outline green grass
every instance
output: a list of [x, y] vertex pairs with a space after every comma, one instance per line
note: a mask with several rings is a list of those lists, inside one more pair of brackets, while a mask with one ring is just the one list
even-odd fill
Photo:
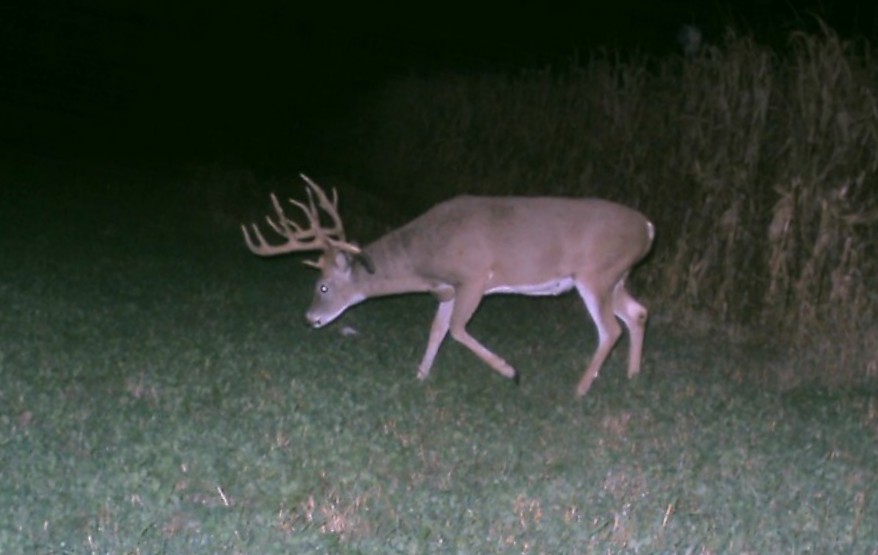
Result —
[[[643, 375], [630, 383], [624, 376], [624, 341], [584, 401], [574, 399], [574, 386], [595, 343], [593, 328], [577, 299], [491, 298], [485, 302], [470, 330], [520, 369], [523, 383], [517, 387], [499, 377], [463, 348], [445, 343], [428, 381], [414, 378], [435, 304], [425, 295], [371, 301], [347, 313], [341, 323], [360, 332], [345, 338], [337, 326], [314, 332], [302, 323], [314, 274], [296, 258], [262, 261], [246, 252], [235, 224], [217, 227], [219, 216], [193, 205], [197, 184], [146, 176], [83, 177], [76, 191], [60, 186], [70, 175], [6, 170], [0, 216], [0, 552], [5, 553], [770, 553], [875, 553], [878, 535], [878, 398], [874, 391], [801, 389], [781, 393], [761, 386], [772, 362], [762, 352], [658, 323], [649, 329]], [[25, 183], [34, 194], [11, 194]]]

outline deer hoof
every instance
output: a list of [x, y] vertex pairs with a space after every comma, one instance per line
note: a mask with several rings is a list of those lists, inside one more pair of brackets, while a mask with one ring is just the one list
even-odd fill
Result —
[[580, 399], [584, 397], [588, 392], [592, 384], [592, 380], [583, 380], [578, 386], [576, 392], [576, 397]]

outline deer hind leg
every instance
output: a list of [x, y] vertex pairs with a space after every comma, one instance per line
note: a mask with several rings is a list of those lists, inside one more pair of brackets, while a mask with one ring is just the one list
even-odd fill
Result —
[[590, 363], [579, 382], [576, 391], [580, 398], [586, 394], [597, 377], [602, 366], [621, 334], [622, 330], [614, 315], [613, 293], [610, 289], [596, 288], [588, 288], [583, 284], [578, 282], [576, 287], [586, 306], [596, 326], [598, 333], [598, 346], [592, 358]]
[[432, 324], [427, 347], [424, 355], [419, 367], [417, 376], [419, 380], [423, 380], [428, 377], [439, 347], [448, 331], [451, 315], [454, 309], [455, 302], [453, 298], [440, 303]]
[[479, 287], [462, 285], [456, 292], [454, 304], [450, 320], [450, 333], [454, 339], [465, 346], [486, 363], [503, 376], [513, 380], [518, 383], [519, 377], [517, 371], [503, 359], [485, 347], [466, 331], [466, 326], [480, 303], [483, 295], [483, 289], [479, 283]]
[[625, 288], [625, 282], [624, 277], [616, 286], [613, 293], [613, 310], [616, 316], [623, 321], [629, 332], [630, 339], [628, 373], [628, 377], [632, 378], [639, 374], [641, 362], [646, 323], [648, 316], [648, 310], [633, 298]]

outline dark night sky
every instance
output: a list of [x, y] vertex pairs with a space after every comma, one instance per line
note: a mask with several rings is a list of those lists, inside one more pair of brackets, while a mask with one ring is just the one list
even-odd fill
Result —
[[8, 0], [0, 4], [0, 146], [7, 152], [46, 150], [84, 156], [100, 152], [121, 156], [220, 156], [261, 152], [281, 156], [297, 147], [326, 122], [342, 122], [353, 101], [392, 75], [443, 70], [483, 71], [563, 64], [578, 52], [582, 55], [599, 46], [661, 53], [676, 49], [675, 36], [682, 24], [693, 23], [703, 27], [707, 40], [718, 40], [723, 27], [731, 23], [781, 46], [791, 28], [816, 27], [810, 13], [819, 13], [842, 34], [875, 35], [878, 9], [865, 1], [843, 9], [844, 4], [767, 0], [728, 4], [723, 2], [620, 0], [601, 5], [589, 2], [519, 9], [507, 2], [501, 10], [498, 4], [408, 3], [406, 8], [303, 7], [292, 1], [252, 1], [235, 8], [203, 2], [125, 2], [114, 0]]

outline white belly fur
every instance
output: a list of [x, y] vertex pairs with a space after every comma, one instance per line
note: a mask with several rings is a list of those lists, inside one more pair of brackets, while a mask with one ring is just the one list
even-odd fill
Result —
[[574, 280], [570, 277], [564, 277], [551, 280], [543, 283], [518, 285], [514, 286], [504, 285], [490, 288], [486, 290], [485, 294], [518, 294], [532, 296], [553, 296], [562, 294], [574, 288], [575, 284]]

